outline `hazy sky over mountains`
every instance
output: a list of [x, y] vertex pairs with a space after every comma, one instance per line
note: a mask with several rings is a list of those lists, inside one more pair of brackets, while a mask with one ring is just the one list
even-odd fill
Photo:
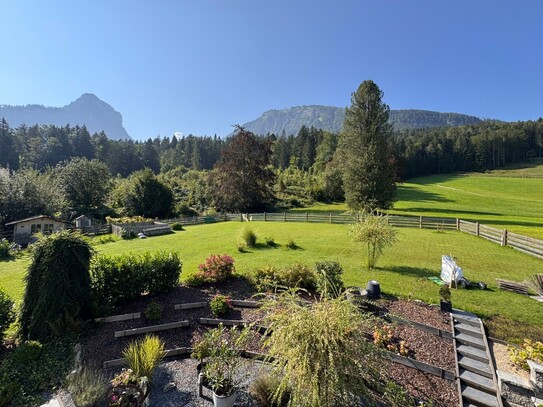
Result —
[[511, 121], [533, 119], [543, 116], [543, 83], [541, 43], [543, 36], [543, 2], [534, 0], [517, 3], [502, 0], [450, 1], [280, 0], [175, 0], [152, 2], [136, 0], [52, 1], [3, 1], [0, 31], [0, 104], [43, 104], [49, 106], [64, 106], [86, 92], [93, 93], [122, 113], [126, 130], [134, 138], [171, 136], [176, 132], [222, 136], [231, 132], [231, 125], [253, 120], [266, 110], [313, 104], [344, 106], [350, 105], [350, 95], [364, 79], [373, 79], [385, 93], [384, 101], [394, 109], [410, 108], [462, 113]]

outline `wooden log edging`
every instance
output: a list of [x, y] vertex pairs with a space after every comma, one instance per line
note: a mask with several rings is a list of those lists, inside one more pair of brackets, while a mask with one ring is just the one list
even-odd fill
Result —
[[239, 326], [241, 327], [246, 326], [250, 324], [248, 321], [240, 320], [215, 319], [211, 318], [199, 318], [199, 323], [205, 325], [214, 325], [233, 326]]
[[414, 368], [421, 371], [441, 378], [449, 381], [450, 382], [454, 382], [456, 379], [456, 374], [452, 371], [446, 370], [433, 365], [429, 364], [413, 359], [409, 358], [387, 351], [389, 358], [395, 363], [401, 364], [408, 367]]
[[95, 322], [103, 322], [105, 323], [123, 321], [128, 320], [139, 319], [141, 316], [141, 312], [136, 312], [138, 313], [132, 313], [112, 316], [99, 318], [94, 319]]
[[261, 307], [261, 303], [256, 301], [246, 300], [230, 300], [231, 305], [243, 308], [257, 308]]
[[139, 328], [130, 329], [121, 331], [117, 331], [113, 334], [115, 338], [136, 335], [146, 333], [159, 331], [172, 329], [189, 326], [189, 320], [180, 321], [158, 325], [150, 326]]
[[386, 313], [380, 316], [389, 319], [393, 322], [403, 325], [412, 326], [418, 329], [442, 338], [448, 340], [452, 341], [453, 337], [451, 332], [440, 329], [435, 327], [420, 323], [407, 319], [398, 317], [388, 313]]
[[208, 306], [208, 302], [195, 302], [193, 303], [175, 304], [174, 307], [175, 310], [182, 310], [191, 309], [204, 308]]

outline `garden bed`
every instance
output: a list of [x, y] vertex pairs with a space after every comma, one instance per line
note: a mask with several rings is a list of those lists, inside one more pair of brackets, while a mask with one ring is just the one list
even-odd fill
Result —
[[[113, 337], [116, 331], [138, 328], [182, 320], [189, 320], [189, 326], [155, 333], [164, 341], [166, 349], [185, 347], [192, 347], [210, 327], [199, 323], [200, 318], [216, 318], [208, 307], [175, 310], [174, 305], [208, 301], [216, 294], [228, 295], [235, 300], [251, 300], [256, 291], [243, 279], [235, 279], [215, 287], [207, 285], [198, 288], [186, 287], [179, 287], [169, 293], [158, 296], [144, 296], [115, 310], [115, 314], [142, 313], [141, 319], [103, 323], [91, 323], [83, 340], [84, 358], [86, 362], [101, 366], [104, 361], [120, 358], [123, 350], [134, 337]], [[419, 361], [447, 370], [454, 370], [454, 356], [452, 342], [411, 326], [401, 325], [393, 325], [394, 339], [405, 340], [410, 351], [409, 356]], [[414, 396], [423, 399], [432, 399], [438, 402], [437, 406], [448, 406], [457, 404], [456, 386], [443, 379], [388, 361], [386, 372], [392, 379], [405, 388]], [[390, 312], [397, 316], [444, 330], [450, 330], [449, 317], [441, 313], [438, 308], [415, 301], [400, 300], [393, 298], [387, 298], [376, 302], [377, 313]], [[263, 311], [257, 308], [234, 307], [223, 318], [231, 320], [245, 321], [259, 323], [263, 315]], [[152, 302], [156, 302], [163, 307], [162, 317], [156, 321], [149, 321], [143, 315], [145, 308]], [[261, 335], [255, 330], [253, 337], [247, 348], [250, 351], [261, 351], [260, 344]], [[183, 361], [166, 360], [161, 366], [168, 371], [171, 366], [191, 364], [191, 360]], [[175, 377], [177, 382], [178, 373], [163, 371], [166, 376]], [[192, 398], [192, 405], [209, 405], [204, 402], [197, 402]], [[245, 397], [242, 405], [255, 405]]]

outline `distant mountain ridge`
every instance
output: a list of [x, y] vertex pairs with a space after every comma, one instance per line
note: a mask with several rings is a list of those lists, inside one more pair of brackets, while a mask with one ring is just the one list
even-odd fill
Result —
[[[270, 110], [265, 112], [258, 118], [242, 125], [248, 130], [254, 133], [263, 135], [268, 133], [281, 134], [284, 130], [286, 134], [297, 134], [302, 125], [313, 127], [333, 132], [339, 132], [342, 126], [345, 115], [345, 108], [329, 106], [311, 105], [309, 106], [300, 106], [277, 110]], [[410, 109], [408, 110], [391, 110], [389, 118], [396, 130], [432, 127], [469, 125], [483, 122], [479, 117], [455, 113], [445, 113], [423, 110]]]
[[30, 126], [37, 124], [44, 125], [64, 126], [68, 124], [71, 126], [81, 126], [85, 125], [90, 133], [92, 133], [104, 131], [109, 138], [117, 140], [124, 139], [131, 139], [122, 124], [122, 115], [111, 106], [93, 94], [89, 93], [85, 93], [76, 100], [65, 106], [61, 107], [47, 107], [40, 105], [12, 106], [8, 105], [0, 105], [0, 118], [4, 117], [12, 128], [17, 127], [23, 124]]

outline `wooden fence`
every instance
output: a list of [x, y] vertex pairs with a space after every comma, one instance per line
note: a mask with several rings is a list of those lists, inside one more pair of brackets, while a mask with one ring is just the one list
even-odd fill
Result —
[[96, 224], [96, 225], [85, 227], [75, 228], [83, 234], [92, 236], [105, 234], [109, 234], [112, 232], [111, 227], [111, 225], [107, 224]]
[[[502, 246], [507, 246], [532, 256], [543, 259], [543, 240], [536, 239], [524, 236], [478, 223], [466, 221], [456, 218], [445, 218], [417, 216], [389, 215], [389, 222], [392, 226], [439, 230], [456, 230], [483, 238]], [[213, 222], [222, 221], [242, 221], [287, 222], [297, 222], [343, 224], [350, 224], [361, 220], [361, 214], [336, 214], [332, 213], [326, 214], [317, 214], [306, 212], [285, 212], [281, 213], [226, 214], [206, 217], [206, 224], [211, 218]], [[184, 224], [205, 223], [199, 220], [201, 218], [187, 218]]]

